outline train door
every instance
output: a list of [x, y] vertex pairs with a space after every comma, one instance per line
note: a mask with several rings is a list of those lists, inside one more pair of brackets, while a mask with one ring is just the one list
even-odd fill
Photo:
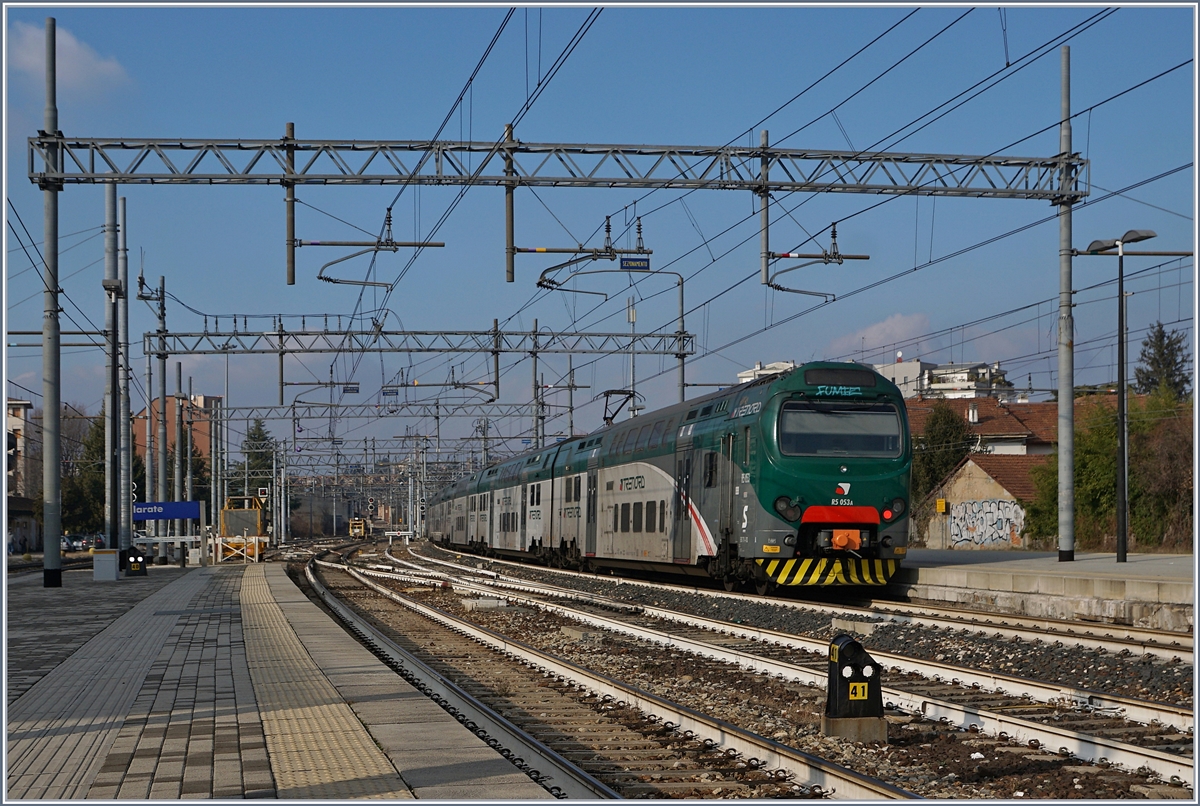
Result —
[[585, 509], [586, 514], [585, 539], [585, 556], [595, 556], [597, 541], [597, 471], [595, 466], [589, 466], [587, 473]]
[[735, 448], [736, 436], [732, 433], [721, 436], [721, 457], [718, 463], [720, 511], [718, 520], [719, 528], [723, 537], [732, 533], [731, 514], [736, 505], [735, 490], [739, 486], [740, 476], [735, 461]]
[[496, 534], [498, 517], [495, 512], [498, 496], [489, 490], [486, 494], [486, 522], [485, 531], [487, 546], [495, 548], [497, 538]]
[[519, 543], [517, 547], [522, 551], [526, 550], [527, 530], [527, 519], [528, 509], [527, 498], [529, 491], [529, 485], [525, 483], [520, 484], [521, 491], [519, 532]]
[[690, 514], [691, 502], [691, 483], [693, 454], [692, 441], [690, 435], [677, 441], [675, 457], [676, 468], [675, 479], [675, 516], [672, 523], [673, 561], [678, 562], [689, 562], [691, 558], [692, 536], [692, 527]]

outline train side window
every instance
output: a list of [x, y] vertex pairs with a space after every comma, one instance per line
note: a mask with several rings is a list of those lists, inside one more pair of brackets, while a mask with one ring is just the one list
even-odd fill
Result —
[[665, 422], [664, 420], [659, 420], [654, 424], [647, 447], [651, 449], [658, 448], [661, 443], [661, 438], [664, 430]]
[[640, 533], [642, 530], [643, 503], [639, 501], [632, 504], [632, 531]]
[[581, 494], [581, 477], [577, 476], [574, 479], [574, 501], [579, 502], [581, 499], [580, 492]]
[[751, 446], [750, 441], [751, 431], [750, 427], [744, 427], [744, 450], [745, 454], [743, 463], [745, 466], [749, 466], [751, 459]]
[[614, 519], [613, 526], [613, 531], [614, 533], [619, 531], [619, 507], [616, 505], [614, 505], [613, 510]]
[[645, 530], [647, 533], [651, 533], [655, 531], [656, 502], [652, 500], [645, 503]]
[[627, 502], [621, 504], [620, 519], [621, 533], [627, 533], [630, 531], [630, 521], [631, 511], [630, 504]]
[[645, 448], [649, 440], [652, 429], [652, 425], [648, 424], [640, 428], [635, 446], [635, 450], [640, 451]]
[[569, 478], [565, 479], [564, 492], [564, 503], [570, 503], [572, 500], [571, 494], [572, 494], [573, 487]]
[[717, 453], [709, 451], [705, 455], [704, 484], [705, 488], [710, 488], [714, 486], [716, 482], [716, 463]]
[[637, 436], [637, 429], [635, 428], [627, 432], [622, 451], [623, 454], [627, 455], [632, 452]]
[[660, 514], [659, 521], [659, 531], [664, 534], [666, 530], [666, 521], [667, 519], [665, 505], [665, 500], [659, 500], [659, 507]]

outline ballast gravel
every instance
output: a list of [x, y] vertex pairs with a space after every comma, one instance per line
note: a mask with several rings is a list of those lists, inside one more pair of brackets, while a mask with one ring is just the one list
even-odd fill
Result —
[[[1152, 655], [1113, 653], [1055, 641], [1025, 640], [1001, 637], [981, 630], [942, 629], [880, 619], [869, 637], [860, 639], [867, 651], [895, 654], [1013, 675], [1024, 678], [1185, 707], [1193, 706], [1194, 668], [1190, 665]], [[784, 606], [759, 599], [715, 597], [624, 582], [618, 578], [569, 576], [529, 569], [497, 566], [493, 569], [505, 575], [531, 579], [613, 598], [631, 604], [654, 606], [737, 623], [829, 641], [838, 634], [828, 613], [796, 607], [794, 599]]]

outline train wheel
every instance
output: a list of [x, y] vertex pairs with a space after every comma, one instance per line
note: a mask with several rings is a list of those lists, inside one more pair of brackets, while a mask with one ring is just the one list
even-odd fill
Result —
[[725, 576], [722, 581], [724, 590], [728, 592], [733, 592], [738, 588], [740, 581], [737, 577], [731, 576]]
[[755, 590], [758, 595], [763, 596], [770, 594], [775, 590], [776, 586], [775, 581], [768, 579], [755, 582]]

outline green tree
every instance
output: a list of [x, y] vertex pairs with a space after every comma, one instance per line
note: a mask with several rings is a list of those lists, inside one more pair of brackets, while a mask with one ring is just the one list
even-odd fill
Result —
[[1161, 385], [1143, 400], [1131, 405], [1129, 416], [1130, 443], [1129, 452], [1129, 519], [1133, 545], [1145, 549], [1161, 548], [1172, 551], [1191, 551], [1194, 519], [1193, 504], [1193, 421], [1191, 401], [1178, 401], [1169, 385]]
[[[100, 414], [88, 420], [89, 426], [80, 443], [73, 459], [65, 467], [61, 482], [62, 506], [62, 529], [65, 534], [75, 534], [104, 533], [106, 528], [105, 504], [107, 499], [106, 478], [107, 457], [105, 443], [106, 419], [103, 409]], [[132, 457], [132, 478], [137, 479], [144, 473], [144, 462], [135, 453]]]
[[914, 439], [911, 496], [913, 531], [914, 536], [924, 535], [932, 512], [933, 502], [926, 498], [970, 451], [973, 439], [966, 421], [945, 402], [940, 400], [934, 402], [922, 434]]
[[922, 501], [959, 463], [970, 451], [973, 439], [966, 421], [945, 402], [940, 400], [934, 402], [921, 436], [914, 440], [912, 483], [912, 498], [914, 502]]
[[1188, 368], [1191, 358], [1185, 347], [1185, 334], [1176, 330], [1166, 332], [1161, 322], [1156, 322], [1143, 342], [1138, 365], [1135, 370], [1135, 388], [1138, 393], [1148, 394], [1153, 392], [1162, 385], [1171, 390], [1178, 401], [1186, 398], [1190, 389], [1190, 374]]
[[[1145, 399], [1131, 401], [1128, 412], [1129, 468], [1127, 494], [1129, 543], [1130, 550], [1190, 550], [1193, 521], [1192, 419], [1190, 402], [1176, 400], [1170, 387], [1163, 385]], [[1075, 437], [1075, 545], [1078, 549], [1115, 551], [1116, 517], [1117, 420], [1114, 402], [1104, 400], [1077, 419]], [[1034, 500], [1026, 506], [1025, 534], [1034, 540], [1055, 538], [1058, 532], [1058, 465], [1056, 452], [1045, 464], [1034, 468], [1031, 475], [1036, 489]]]
[[262, 419], [254, 419], [242, 442], [243, 461], [232, 464], [230, 476], [230, 495], [256, 496], [259, 486], [270, 486], [272, 479], [273, 457], [277, 443], [269, 434]]

